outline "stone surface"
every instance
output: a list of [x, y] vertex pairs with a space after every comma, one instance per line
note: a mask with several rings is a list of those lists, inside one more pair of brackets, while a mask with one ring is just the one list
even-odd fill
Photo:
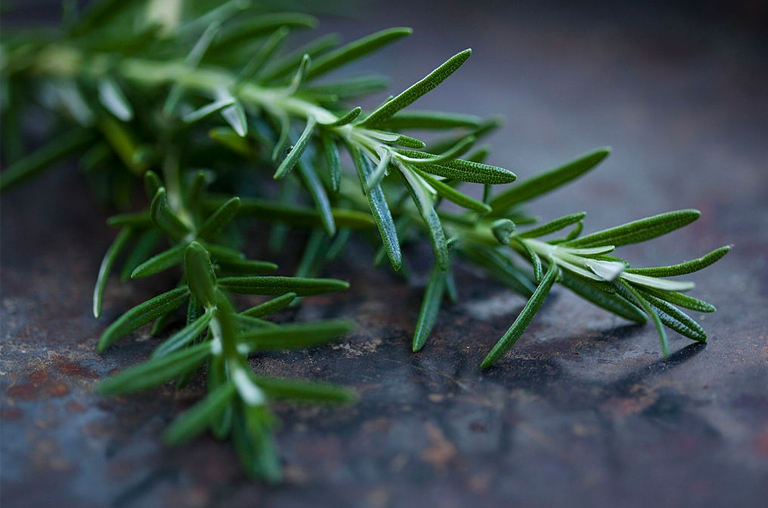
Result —
[[390, 6], [375, 4], [376, 18], [364, 25], [336, 20], [327, 25], [353, 36], [409, 21], [417, 30], [413, 38], [362, 63], [360, 68], [392, 70], [395, 89], [406, 86], [455, 52], [471, 44], [476, 54], [448, 83], [418, 106], [508, 116], [507, 126], [494, 137], [494, 161], [525, 177], [603, 144], [612, 144], [616, 153], [588, 178], [532, 207], [546, 218], [584, 209], [589, 231], [674, 208], [697, 207], [704, 213], [698, 222], [666, 239], [624, 250], [635, 266], [687, 260], [726, 243], [736, 247], [717, 267], [691, 277], [698, 285], [694, 294], [717, 305], [718, 313], [700, 317], [711, 340], [700, 346], [670, 332], [672, 357], [662, 361], [654, 329], [629, 325], [557, 288], [518, 345], [493, 369], [481, 373], [478, 363], [520, 310], [524, 300], [469, 271], [460, 270], [461, 302], [444, 306], [430, 342], [420, 354], [411, 354], [409, 345], [422, 291], [369, 266], [370, 252], [359, 246], [326, 274], [350, 280], [353, 289], [343, 294], [307, 300], [305, 307], [279, 315], [280, 319], [353, 318], [358, 330], [339, 343], [314, 350], [264, 355], [251, 362], [260, 372], [343, 383], [358, 390], [361, 402], [348, 408], [277, 405], [284, 426], [277, 434], [285, 466], [286, 483], [272, 488], [245, 479], [230, 445], [205, 437], [177, 450], [161, 446], [161, 429], [203, 393], [201, 381], [176, 394], [169, 387], [136, 396], [104, 400], [92, 392], [98, 379], [147, 357], [155, 340], [142, 330], [101, 356], [95, 353], [96, 338], [111, 319], [173, 283], [161, 277], [126, 286], [110, 280], [101, 321], [90, 316], [91, 290], [100, 258], [113, 236], [74, 169], [65, 167], [2, 196], [0, 411], [2, 502], [9, 507], [68, 507], [427, 506], [761, 506], [768, 495], [768, 177], [765, 166], [768, 128], [768, 45], [740, 19], [718, 19], [662, 6], [652, 13], [628, 2], [611, 11], [572, 10], [554, 5], [529, 9], [476, 2], [463, 9], [450, 5], [431, 18], [428, 1], [417, 6], [412, 18]]

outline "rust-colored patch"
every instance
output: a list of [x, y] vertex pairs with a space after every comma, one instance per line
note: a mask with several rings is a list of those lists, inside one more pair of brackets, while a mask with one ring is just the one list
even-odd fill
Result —
[[430, 463], [436, 469], [443, 470], [454, 460], [457, 454], [456, 448], [445, 436], [441, 429], [431, 422], [424, 423], [426, 433], [431, 443], [430, 447], [422, 451], [420, 455], [423, 460]]
[[33, 385], [29, 384], [19, 385], [10, 387], [6, 392], [7, 396], [11, 398], [25, 400], [30, 400], [34, 398], [35, 394], [35, 390]]
[[0, 411], [0, 419], [9, 419], [9, 420], [22, 418], [23, 414], [20, 410], [16, 409], [4, 409]]
[[51, 380], [49, 376], [46, 371], [42, 370], [37, 370], [39, 371], [34, 372], [27, 377], [32, 385], [37, 386], [44, 384], [49, 383]]
[[69, 392], [68, 388], [65, 384], [59, 383], [48, 388], [48, 392], [51, 396], [56, 397], [61, 397], [65, 395]]
[[65, 375], [72, 376], [79, 378], [85, 378], [94, 379], [98, 378], [98, 374], [94, 371], [68, 359], [60, 355], [53, 355], [52, 359], [58, 371]]
[[69, 412], [81, 413], [86, 411], [86, 408], [81, 404], [77, 402], [73, 401], [70, 401], [72, 402], [68, 402], [65, 406], [65, 409]]

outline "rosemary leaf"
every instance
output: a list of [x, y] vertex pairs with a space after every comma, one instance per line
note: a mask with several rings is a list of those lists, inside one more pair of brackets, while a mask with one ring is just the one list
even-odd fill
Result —
[[583, 298], [604, 309], [628, 320], [644, 325], [647, 321], [647, 316], [636, 306], [627, 300], [614, 293], [604, 291], [596, 287], [592, 282], [572, 274], [564, 270], [562, 277], [561, 284]]
[[101, 312], [103, 295], [108, 276], [117, 258], [130, 240], [134, 236], [134, 231], [129, 228], [125, 228], [120, 231], [115, 239], [106, 252], [99, 269], [93, 295], [93, 313], [94, 317], [98, 318]]
[[324, 343], [337, 338], [349, 332], [355, 324], [346, 320], [329, 320], [309, 323], [293, 324], [282, 325], [275, 328], [263, 328], [244, 332], [239, 339], [241, 343], [246, 344], [250, 351], [256, 351], [280, 349], [292, 349], [309, 347]]
[[701, 213], [697, 210], [687, 209], [664, 213], [591, 234], [565, 243], [563, 245], [580, 248], [607, 245], [619, 246], [646, 241], [663, 235], [685, 226], [698, 219]]
[[190, 233], [190, 229], [174, 212], [169, 205], [166, 196], [166, 189], [161, 187], [157, 192], [151, 204], [150, 211], [151, 220], [172, 239], [179, 241]]
[[341, 177], [342, 176], [339, 152], [338, 147], [330, 135], [326, 133], [321, 133], [322, 148], [324, 153], [330, 176], [332, 190], [336, 193], [338, 193], [340, 189]]
[[246, 277], [227, 277], [218, 279], [218, 287], [226, 291], [242, 294], [269, 295], [280, 295], [292, 292], [299, 296], [308, 296], [345, 290], [349, 287], [348, 283], [340, 280], [273, 276], [250, 276]]
[[707, 335], [701, 326], [689, 316], [675, 307], [665, 301], [650, 294], [638, 288], [638, 291], [655, 309], [659, 317], [663, 324], [684, 336], [696, 341], [703, 342], [707, 341]]
[[481, 364], [481, 368], [486, 368], [490, 367], [498, 361], [515, 343], [526, 329], [541, 306], [545, 298], [551, 289], [557, 277], [559, 271], [555, 263], [550, 263], [549, 268], [531, 297], [508, 331], [502, 337], [488, 354]]
[[184, 252], [187, 246], [186, 244], [178, 244], [154, 256], [137, 266], [130, 275], [130, 279], [137, 279], [147, 277], [158, 273], [179, 264], [184, 256]]
[[384, 46], [412, 33], [412, 29], [408, 28], [390, 28], [375, 33], [348, 44], [330, 52], [316, 59], [312, 67], [307, 75], [307, 79], [313, 79], [334, 69], [366, 55]]
[[212, 318], [212, 313], [205, 313], [194, 321], [183, 328], [159, 345], [152, 354], [150, 358], [160, 358], [176, 351], [186, 346], [192, 342], [203, 333], [210, 323]]
[[[403, 262], [397, 233], [388, 204], [380, 185], [376, 185], [367, 192], [368, 203], [374, 220], [379, 231], [383, 245], [387, 253], [392, 268], [396, 271], [400, 270]], [[349, 149], [361, 182], [364, 186], [374, 171], [368, 157], [352, 145], [349, 145]]]
[[204, 247], [197, 242], [192, 242], [186, 249], [184, 254], [185, 262], [185, 277], [191, 293], [199, 304], [206, 308], [213, 308], [216, 304], [216, 296], [215, 292], [216, 280], [216, 276], [208, 253]]
[[407, 129], [439, 130], [457, 128], [479, 128], [482, 124], [482, 118], [472, 115], [467, 115], [437, 111], [425, 111], [410, 110], [406, 111], [400, 111], [387, 119], [379, 122], [378, 127], [392, 130]]
[[581, 221], [586, 217], [586, 212], [581, 212], [568, 215], [554, 220], [550, 222], [518, 234], [520, 238], [536, 238], [550, 234], [561, 230], [573, 224], [579, 223]]
[[386, 120], [402, 109], [406, 107], [439, 85], [461, 66], [471, 55], [471, 49], [467, 49], [452, 57], [421, 80], [413, 85], [391, 100], [387, 102], [369, 115], [367, 118], [358, 124], [362, 127], [372, 127]]
[[436, 321], [446, 284], [446, 272], [441, 269], [436, 265], [432, 270], [422, 301], [421, 307], [414, 334], [412, 350], [415, 352], [419, 351], [424, 345], [432, 330]]
[[259, 318], [269, 315], [288, 306], [292, 302], [297, 298], [297, 293], [289, 292], [246, 310], [241, 313], [242, 314], [250, 317]]
[[189, 295], [189, 290], [185, 285], [157, 296], [135, 307], [128, 311], [110, 325], [101, 336], [98, 346], [99, 353], [105, 351], [112, 343], [138, 328], [182, 305]]
[[358, 117], [362, 110], [362, 107], [356, 107], [344, 115], [334, 122], [326, 124], [320, 124], [329, 127], [338, 127], [349, 124]]
[[475, 199], [460, 192], [439, 180], [424, 172], [414, 168], [415, 171], [441, 196], [458, 205], [471, 210], [483, 213], [490, 212], [491, 208], [487, 205]]
[[700, 258], [674, 265], [669, 266], [642, 268], [631, 268], [625, 271], [630, 273], [654, 277], [669, 277], [690, 274], [701, 270], [709, 266], [719, 260], [729, 252], [731, 248], [730, 246], [725, 246], [719, 248]]
[[304, 184], [312, 197], [326, 233], [331, 237], [335, 235], [336, 231], [336, 227], [330, 201], [324, 187], [317, 174], [311, 161], [307, 150], [301, 158], [297, 165], [299, 173]]
[[237, 213], [240, 206], [240, 199], [237, 197], [233, 197], [220, 206], [200, 227], [197, 231], [197, 238], [210, 240], [214, 238], [230, 223]]
[[349, 403], [354, 402], [357, 398], [355, 392], [343, 387], [326, 383], [262, 377], [256, 377], [255, 382], [270, 398], [275, 398], [305, 401], [335, 403]]
[[493, 209], [493, 214], [500, 214], [521, 203], [529, 201], [541, 195], [552, 191], [582, 175], [596, 166], [610, 154], [611, 148], [605, 147], [597, 149], [578, 158], [564, 165], [526, 180], [495, 196], [490, 203]]
[[286, 157], [280, 165], [274, 175], [274, 179], [278, 180], [284, 178], [293, 168], [299, 161], [302, 154], [307, 147], [308, 144], [317, 122], [314, 117], [310, 117], [307, 121], [306, 127], [299, 138]]
[[212, 421], [226, 410], [234, 398], [236, 393], [235, 386], [231, 383], [226, 383], [213, 390], [201, 401], [181, 415], [166, 429], [163, 435], [164, 442], [170, 446], [176, 446], [190, 441], [206, 430]]
[[159, 385], [173, 378], [202, 363], [211, 353], [211, 342], [205, 342], [170, 354], [159, 358], [153, 359], [123, 371], [102, 381], [97, 387], [97, 392], [102, 395], [117, 395], [131, 393], [148, 389]]

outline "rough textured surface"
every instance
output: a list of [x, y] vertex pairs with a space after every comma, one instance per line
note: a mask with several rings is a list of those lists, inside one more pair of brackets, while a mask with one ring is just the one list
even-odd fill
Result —
[[438, 20], [416, 11], [413, 20], [382, 6], [374, 27], [333, 22], [351, 36], [409, 20], [418, 30], [410, 41], [370, 59], [363, 67], [394, 70], [396, 88], [406, 86], [451, 54], [471, 44], [476, 53], [465, 68], [419, 106], [508, 116], [508, 125], [495, 139], [494, 162], [513, 168], [522, 178], [602, 144], [613, 144], [616, 153], [588, 179], [537, 204], [545, 219], [581, 209], [588, 211], [588, 231], [674, 208], [699, 207], [703, 219], [668, 239], [626, 250], [634, 265], [690, 259], [725, 243], [737, 246], [717, 267], [692, 277], [699, 285], [694, 294], [714, 303], [720, 312], [701, 318], [711, 340], [703, 347], [671, 333], [672, 356], [663, 362], [653, 328], [629, 326], [558, 288], [515, 349], [495, 368], [481, 374], [478, 363], [520, 310], [523, 300], [467, 271], [461, 272], [462, 303], [443, 307], [431, 341], [417, 356], [408, 347], [422, 291], [370, 268], [364, 248], [327, 273], [349, 279], [353, 288], [345, 294], [316, 298], [281, 318], [350, 317], [358, 323], [357, 331], [338, 344], [310, 351], [265, 355], [252, 362], [262, 372], [338, 382], [354, 387], [362, 396], [357, 406], [341, 408], [277, 407], [284, 424], [278, 435], [287, 482], [275, 488], [252, 483], [241, 474], [232, 447], [205, 438], [177, 450], [160, 445], [162, 427], [203, 393], [199, 382], [178, 394], [167, 388], [132, 397], [103, 400], [92, 393], [97, 379], [146, 357], [152, 341], [144, 330], [100, 356], [94, 352], [98, 334], [121, 312], [168, 286], [160, 277], [132, 285], [109, 284], [101, 321], [90, 316], [91, 289], [101, 255], [113, 236], [74, 171], [64, 169], [2, 196], [2, 355], [0, 359], [0, 428], [3, 507], [146, 507], [347, 506], [761, 506], [768, 495], [768, 174], [765, 167], [768, 126], [768, 45], [732, 19], [696, 19], [669, 9], [650, 14], [628, 4], [617, 11], [492, 10], [480, 2], [463, 10], [442, 9]]

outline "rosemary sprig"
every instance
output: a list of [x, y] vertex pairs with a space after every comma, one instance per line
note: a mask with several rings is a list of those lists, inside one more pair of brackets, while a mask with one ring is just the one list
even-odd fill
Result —
[[[168, 428], [165, 438], [170, 445], [188, 441], [207, 429], [219, 438], [232, 437], [245, 470], [253, 476], [277, 481], [281, 472], [272, 433], [277, 420], [267, 405], [273, 397], [345, 403], [355, 397], [347, 390], [322, 383], [272, 379], [254, 373], [246, 360], [264, 350], [311, 347], [339, 337], [351, 330], [350, 322], [336, 320], [278, 325], [262, 319], [308, 296], [344, 290], [346, 281], [317, 278], [324, 266], [342, 253], [354, 231], [380, 245], [373, 264], [386, 260], [399, 275], [409, 277], [409, 267], [401, 246], [406, 242], [429, 241], [435, 259], [412, 339], [414, 352], [424, 347], [437, 320], [443, 297], [459, 298], [451, 266], [459, 257], [530, 300], [481, 365], [488, 368], [500, 359], [524, 333], [556, 281], [587, 300], [626, 319], [656, 324], [664, 356], [669, 353], [665, 326], [693, 340], [707, 340], [704, 330], [678, 307], [712, 313], [714, 306], [685, 294], [694, 284], [666, 279], [705, 268], [729, 252], [725, 246], [697, 260], [667, 267], [631, 268], [627, 261], [612, 256], [614, 248], [667, 234], [697, 219], [698, 211], [682, 209], [581, 237], [586, 213], [575, 213], [541, 225], [520, 206], [587, 173], [610, 153], [604, 147], [493, 195], [493, 186], [515, 181], [513, 172], [484, 162], [489, 149], [476, 144], [501, 122], [448, 112], [411, 110], [410, 106], [455, 73], [472, 54], [468, 48], [449, 58], [411, 86], [368, 113], [349, 101], [384, 88], [388, 80], [376, 75], [318, 82], [319, 78], [410, 35], [410, 28], [388, 28], [341, 46], [338, 35], [321, 36], [290, 52], [284, 49], [293, 30], [315, 28], [316, 20], [305, 13], [269, 13], [256, 1], [204, 1], [156, 0], [131, 2], [106, 0], [91, 3], [79, 16], [67, 9], [62, 28], [5, 36], [0, 49], [4, 158], [9, 165], [0, 175], [2, 191], [73, 154], [84, 152], [79, 163], [98, 195], [123, 211], [107, 221], [119, 230], [100, 267], [94, 291], [93, 313], [99, 317], [109, 276], [120, 265], [120, 279], [148, 277], [174, 269], [180, 277], [177, 286], [127, 311], [107, 328], [98, 343], [101, 352], [140, 327], [152, 323], [152, 334], [161, 334], [177, 310], [186, 304], [186, 324], [168, 336], [146, 361], [100, 383], [99, 393], [116, 394], [148, 389], [175, 378], [181, 388], [205, 365], [209, 394]], [[311, 229], [295, 277], [268, 275], [279, 268], [271, 262], [247, 259], [241, 248], [245, 240], [233, 224], [244, 219], [271, 222], [270, 251], [280, 253], [289, 228]], [[57, 118], [59, 128], [41, 149], [22, 158], [18, 124], [25, 107], [39, 102]], [[234, 309], [228, 293], [271, 295], [273, 299], [239, 313]], [[133, 182], [142, 177], [148, 206], [137, 212]], [[458, 190], [462, 182], [483, 185], [482, 201]], [[436, 131], [446, 134], [428, 145], [410, 131]], [[457, 213], [440, 208], [447, 199], [465, 211]], [[353, 168], [344, 168], [344, 151], [351, 157]]]

